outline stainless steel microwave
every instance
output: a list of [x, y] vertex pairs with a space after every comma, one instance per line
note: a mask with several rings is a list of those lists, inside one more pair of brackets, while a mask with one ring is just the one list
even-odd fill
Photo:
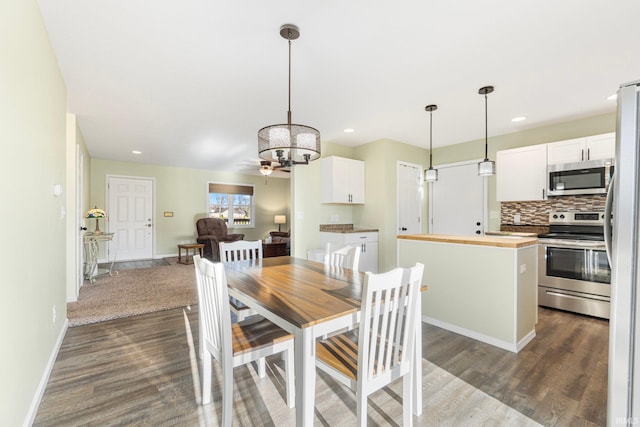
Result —
[[591, 194], [602, 194], [608, 191], [609, 184], [614, 171], [614, 159], [601, 159], [570, 163], [551, 165], [547, 166], [548, 176], [548, 196], [574, 195]]

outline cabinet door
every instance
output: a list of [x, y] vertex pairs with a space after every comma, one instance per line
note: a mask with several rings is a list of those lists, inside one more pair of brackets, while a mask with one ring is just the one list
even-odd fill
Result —
[[555, 142], [547, 144], [547, 158], [548, 164], [555, 164], [579, 162], [582, 161], [587, 160], [587, 155], [585, 147], [586, 138], [577, 138], [568, 140]]
[[497, 151], [496, 179], [497, 201], [505, 201], [545, 200], [546, 196], [546, 181], [547, 147], [546, 143], [514, 149]]
[[615, 157], [615, 133], [607, 133], [609, 134], [596, 135], [586, 138], [587, 159], [590, 160], [607, 159]]
[[362, 243], [360, 256], [358, 270], [362, 272], [366, 272], [369, 271], [373, 273], [378, 273], [378, 242], [368, 242], [366, 243]]
[[348, 165], [349, 173], [349, 185], [351, 197], [351, 203], [360, 204], [364, 204], [365, 200], [365, 193], [364, 189], [365, 185], [365, 177], [364, 162], [356, 160], [351, 160]]
[[357, 160], [333, 156], [321, 159], [321, 176], [322, 182], [321, 203], [364, 203], [364, 162]]

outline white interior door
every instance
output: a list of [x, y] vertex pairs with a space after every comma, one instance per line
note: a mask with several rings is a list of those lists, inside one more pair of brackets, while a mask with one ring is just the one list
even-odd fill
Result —
[[108, 231], [114, 233], [112, 245], [107, 245], [109, 260], [116, 258], [120, 261], [125, 260], [148, 259], [153, 258], [153, 238], [154, 234], [153, 219], [153, 204], [154, 183], [153, 179], [145, 178], [119, 177], [108, 177], [107, 181], [108, 203], [107, 209], [108, 219]]
[[423, 197], [422, 172], [422, 166], [400, 162], [398, 164], [398, 216], [398, 227], [397, 234], [419, 234], [421, 231], [421, 209]]
[[76, 218], [75, 227], [77, 232], [76, 239], [76, 285], [74, 295], [70, 296], [73, 301], [76, 301], [80, 290], [84, 282], [84, 263], [83, 230], [81, 229], [84, 217], [84, 188], [83, 171], [84, 157], [79, 145], [76, 143], [76, 214]]
[[478, 176], [477, 169], [477, 161], [472, 161], [438, 166], [438, 181], [430, 183], [429, 228], [431, 233], [438, 234], [469, 235], [481, 234], [486, 230], [485, 226], [487, 215], [487, 189], [486, 178]]

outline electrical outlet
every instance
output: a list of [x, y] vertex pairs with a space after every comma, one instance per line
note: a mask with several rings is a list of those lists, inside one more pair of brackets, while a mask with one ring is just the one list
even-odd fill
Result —
[[521, 215], [519, 214], [515, 214], [514, 217], [514, 224], [519, 224], [521, 221]]
[[55, 323], [56, 319], [56, 306], [54, 305], [52, 309], [52, 322]]
[[524, 274], [527, 270], [527, 266], [526, 264], [522, 264], [521, 266], [520, 264], [520, 274]]

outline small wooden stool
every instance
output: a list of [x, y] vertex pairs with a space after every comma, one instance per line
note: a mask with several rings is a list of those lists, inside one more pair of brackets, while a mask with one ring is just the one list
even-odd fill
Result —
[[[203, 257], [203, 252], [204, 244], [200, 244], [194, 243], [196, 244], [178, 244], [178, 263], [185, 264], [193, 264], [193, 256], [197, 253], [194, 251], [198, 250], [200, 257]], [[182, 252], [183, 248], [185, 251], [185, 261], [182, 260]], [[189, 255], [189, 250], [193, 250], [193, 253], [190, 259]]]

